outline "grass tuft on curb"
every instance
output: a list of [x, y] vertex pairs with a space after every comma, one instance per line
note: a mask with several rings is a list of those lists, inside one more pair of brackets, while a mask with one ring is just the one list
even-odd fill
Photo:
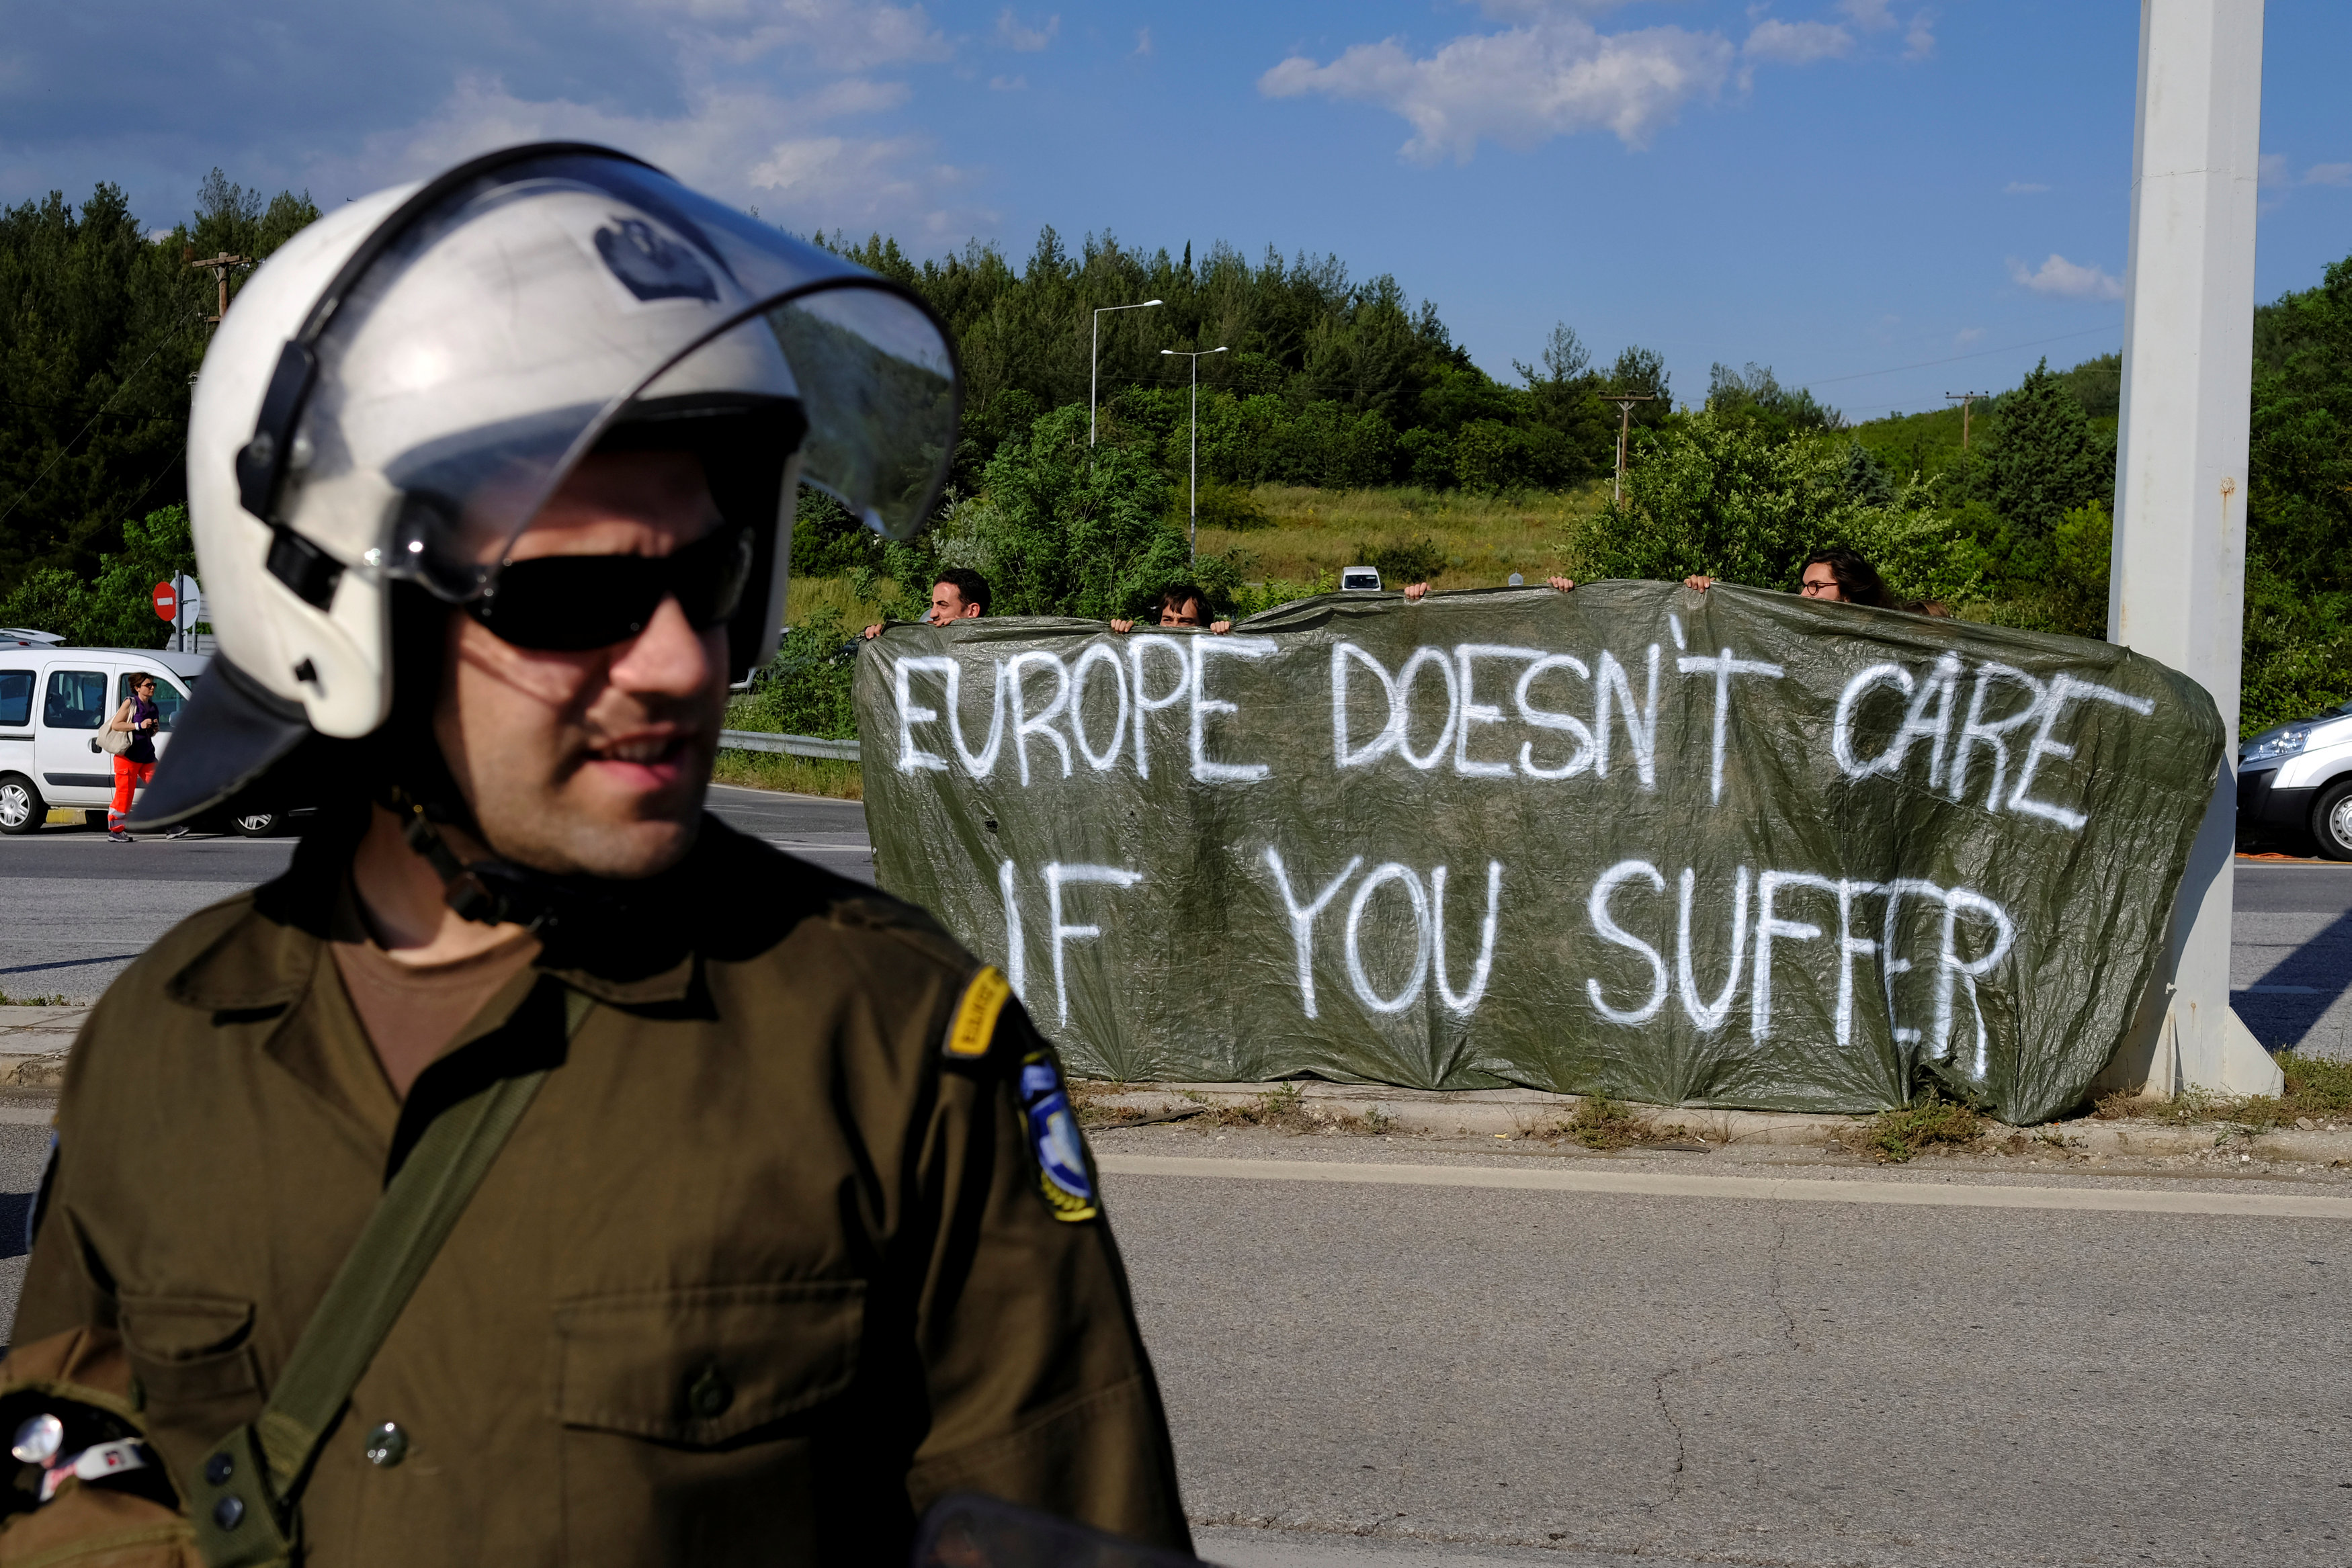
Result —
[[1584, 1096], [1561, 1128], [1564, 1135], [1592, 1150], [1607, 1150], [1629, 1146], [1645, 1141], [1651, 1134], [1649, 1116], [1605, 1095], [1597, 1093]]
[[1655, 1120], [1655, 1108], [1632, 1105], [1598, 1092], [1582, 1096], [1567, 1117], [1545, 1126], [1528, 1129], [1521, 1136], [1543, 1139], [1565, 1138], [1599, 1152], [1663, 1144], [1684, 1148], [1702, 1146], [1682, 1123], [1661, 1124]]
[[1977, 1143], [1984, 1134], [1987, 1120], [1969, 1104], [1944, 1097], [1932, 1088], [1910, 1105], [1881, 1113], [1870, 1121], [1863, 1149], [1882, 1163], [1905, 1163], [1937, 1145], [1962, 1150]]
[[1298, 1082], [1284, 1082], [1249, 1101], [1208, 1104], [1203, 1120], [1212, 1124], [1223, 1126], [1251, 1126], [1297, 1134], [1373, 1131], [1365, 1118], [1350, 1113], [1307, 1103]]
[[2352, 1117], [2352, 1062], [2305, 1057], [2289, 1050], [2276, 1054], [2285, 1082], [2281, 1095], [2230, 1096], [2196, 1088], [2165, 1100], [2147, 1100], [2128, 1091], [2119, 1091], [2099, 1099], [2093, 1113], [2101, 1120], [2142, 1120], [2170, 1126], [2220, 1124], [2252, 1135], [2288, 1127], [2309, 1129], [2328, 1122]]

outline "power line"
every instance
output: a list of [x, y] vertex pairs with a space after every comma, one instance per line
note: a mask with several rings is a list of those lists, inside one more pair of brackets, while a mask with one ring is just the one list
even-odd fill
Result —
[[1961, 361], [2070, 340], [2089, 335], [2112, 331], [2121, 327], [2121, 321], [2048, 338], [1867, 372], [1859, 372], [1795, 384], [1810, 388]]
[[1990, 400], [1991, 393], [1984, 392], [1966, 392], [1957, 394], [1944, 393], [1945, 402], [1959, 402], [1963, 417], [1963, 438], [1962, 448], [1964, 455], [1969, 448], [1970, 413], [1973, 402]]
[[174, 329], [162, 336], [146, 359], [127, 376], [115, 391], [76, 434], [61, 446], [58, 454], [11, 503], [5, 512], [0, 512], [0, 524], [5, 521], [70, 452], [72, 445], [89, 431], [110, 405], [160, 352], [179, 329]]

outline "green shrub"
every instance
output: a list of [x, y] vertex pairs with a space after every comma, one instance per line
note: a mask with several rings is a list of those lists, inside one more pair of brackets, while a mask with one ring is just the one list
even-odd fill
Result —
[[1384, 588], [1398, 589], [1415, 582], [1434, 582], [1443, 573], [1448, 562], [1445, 551], [1426, 535], [1417, 539], [1401, 538], [1381, 543], [1360, 543], [1358, 548], [1359, 561], [1380, 570]]
[[1086, 408], [1073, 405], [1037, 418], [1024, 439], [1007, 442], [986, 467], [986, 501], [958, 512], [951, 536], [990, 580], [993, 614], [1129, 617], [1153, 593], [1191, 571], [1186, 541], [1168, 522], [1170, 482], [1143, 452], [1114, 440], [1087, 444]]
[[0, 623], [56, 632], [74, 645], [161, 649], [172, 637], [172, 625], [155, 615], [151, 596], [155, 584], [194, 570], [195, 563], [186, 509], [177, 504], [123, 523], [124, 550], [100, 556], [98, 574], [88, 580], [60, 567], [34, 568], [0, 603]]
[[1833, 437], [1803, 433], [1781, 435], [1745, 417], [1700, 413], [1681, 417], [1656, 434], [1641, 437], [1620, 498], [1568, 525], [1566, 543], [1580, 579], [1632, 578], [1675, 580], [1695, 573], [1761, 587], [1793, 590], [1804, 558], [1814, 549], [1843, 544], [1872, 560], [1898, 598], [1958, 601], [1971, 596], [1983, 578], [1984, 558], [1963, 532], [1932, 510], [1934, 483], [1906, 484], [1888, 505], [1869, 505], [1850, 490], [1847, 443]]
[[751, 691], [730, 702], [727, 727], [771, 733], [796, 734], [832, 738], [854, 738], [858, 735], [852, 695], [858, 645], [852, 631], [835, 610], [824, 608], [811, 613], [800, 625], [785, 628], [775, 656], [755, 674]]

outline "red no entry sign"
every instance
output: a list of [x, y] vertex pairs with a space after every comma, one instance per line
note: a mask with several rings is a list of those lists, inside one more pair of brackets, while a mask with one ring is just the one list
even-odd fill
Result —
[[176, 618], [178, 601], [173, 584], [170, 580], [154, 585], [152, 596], [153, 606], [159, 618], [166, 622], [174, 622]]

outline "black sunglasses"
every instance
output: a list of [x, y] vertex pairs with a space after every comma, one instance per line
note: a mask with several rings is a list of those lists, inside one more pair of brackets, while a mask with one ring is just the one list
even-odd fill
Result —
[[667, 556], [598, 555], [539, 557], [506, 565], [490, 589], [467, 607], [470, 615], [502, 640], [520, 648], [545, 651], [585, 651], [609, 646], [640, 634], [666, 599], [675, 596], [692, 628], [700, 632], [726, 622], [735, 614], [751, 575], [755, 552], [751, 528], [724, 528]]

